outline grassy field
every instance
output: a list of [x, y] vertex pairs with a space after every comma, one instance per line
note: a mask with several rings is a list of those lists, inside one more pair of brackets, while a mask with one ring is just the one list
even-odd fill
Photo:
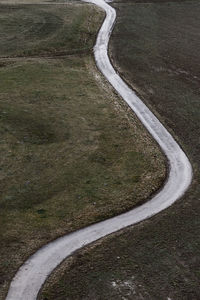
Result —
[[200, 92], [199, 88], [200, 80], [200, 42], [199, 38], [200, 14], [200, 1], [177, 2], [153, 1], [146, 3], [142, 1], [131, 1], [123, 2], [119, 1], [112, 4], [117, 10], [118, 18], [111, 42], [110, 47], [113, 62], [125, 78], [174, 135], [188, 155], [193, 165], [194, 177], [192, 185], [184, 197], [169, 209], [147, 221], [114, 236], [110, 236], [100, 243], [87, 248], [81, 251], [61, 265], [47, 282], [40, 299], [56, 300], [77, 299], [99, 300], [105, 299], [184, 300], [200, 300], [200, 206], [199, 202], [200, 196], [200, 175], [199, 171], [200, 155]]
[[92, 48], [95, 41], [97, 31], [103, 19], [103, 13], [95, 8], [85, 4], [76, 2], [65, 5], [34, 5], [0, 4], [0, 133], [1, 137], [0, 144], [0, 186], [1, 190], [0, 205], [0, 299], [4, 299], [9, 282], [20, 265], [41, 246], [61, 235], [109, 217], [131, 208], [144, 200], [159, 188], [165, 177], [165, 163], [164, 158], [157, 146], [128, 108], [117, 96], [97, 71], [92, 56]]
[[[1, 5], [1, 16], [0, 23], [1, 27], [0, 38], [1, 47], [0, 52], [0, 57], [19, 56], [43, 56], [52, 55], [57, 56], [71, 54], [77, 54], [88, 53], [90, 52], [95, 40], [95, 34], [98, 27], [99, 26], [93, 27], [95, 9], [93, 9], [93, 14], [88, 14], [88, 10], [87, 7], [76, 1], [67, 5], [40, 5], [40, 6], [32, 4], [28, 5]], [[98, 12], [97, 16], [100, 22], [100, 12]], [[104, 17], [102, 12], [101, 17]]]

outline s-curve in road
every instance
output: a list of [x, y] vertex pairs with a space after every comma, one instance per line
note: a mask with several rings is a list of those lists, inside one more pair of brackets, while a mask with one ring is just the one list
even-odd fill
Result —
[[192, 168], [186, 156], [179, 146], [170, 134], [153, 114], [143, 103], [118, 75], [111, 64], [107, 53], [109, 40], [116, 17], [116, 11], [103, 0], [89, 0], [88, 2], [95, 4], [104, 9], [106, 13], [106, 17], [102, 26], [99, 32], [94, 50], [96, 62], [99, 69], [124, 100], [126, 101], [160, 146], [168, 159], [169, 165], [169, 176], [162, 190], [146, 203], [128, 212], [69, 234], [50, 243], [43, 247], [27, 260], [18, 271], [11, 283], [9, 291], [6, 300], [33, 300], [37, 298], [37, 294], [50, 273], [67, 257], [72, 254], [76, 250], [105, 236], [128, 226], [135, 224], [156, 214], [173, 204], [177, 199], [181, 197], [191, 183], [192, 175]]

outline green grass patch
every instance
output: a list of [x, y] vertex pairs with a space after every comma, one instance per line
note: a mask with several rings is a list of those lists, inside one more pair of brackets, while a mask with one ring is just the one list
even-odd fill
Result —
[[[99, 27], [104, 15], [92, 6], [80, 4], [62, 6], [52, 5], [1, 5], [0, 32], [0, 136], [0, 187], [1, 191], [0, 202], [0, 235], [1, 239], [0, 256], [0, 298], [4, 298], [9, 282], [21, 264], [40, 247], [59, 236], [95, 222], [105, 219], [131, 208], [145, 199], [159, 188], [165, 177], [165, 164], [163, 155], [141, 125], [98, 73], [90, 54]], [[7, 60], [4, 56], [10, 56]]]
[[147, 300], [164, 299], [198, 300], [200, 295], [199, 278], [200, 257], [199, 252], [200, 238], [200, 207], [199, 203], [200, 195], [199, 181], [200, 147], [199, 131], [200, 117], [200, 95], [199, 91], [200, 73], [199, 61], [200, 61], [199, 20], [200, 8], [199, 1], [176, 1], [165, 3], [167, 1], [151, 1], [146, 4], [141, 1], [138, 5], [133, 1], [126, 3], [113, 3], [117, 10], [118, 18], [111, 42], [112, 58], [115, 65], [120, 66], [121, 73], [136, 90], [144, 100], [154, 111], [174, 135], [185, 150], [193, 164], [194, 176], [192, 186], [185, 195], [170, 208], [157, 216], [122, 233], [108, 238], [102, 242], [87, 249], [80, 251], [72, 258], [59, 267], [46, 284], [40, 298], [49, 300], [80, 299], [143, 299]]
[[51, 5], [43, 5], [25, 4], [17, 5], [13, 4], [7, 5], [0, 3], [1, 14], [0, 23], [0, 56], [6, 57], [11, 56], [37, 56], [41, 55], [46, 56], [52, 55], [81, 54], [90, 52], [94, 44], [96, 31], [96, 26], [93, 26], [97, 18], [101, 18], [101, 12], [94, 7], [90, 7], [90, 14], [88, 14], [88, 6], [81, 2], [76, 2], [60, 6], [55, 4]]

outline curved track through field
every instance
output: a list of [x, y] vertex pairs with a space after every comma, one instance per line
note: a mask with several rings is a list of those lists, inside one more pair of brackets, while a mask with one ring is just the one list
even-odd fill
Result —
[[182, 150], [170, 134], [160, 122], [119, 76], [114, 69], [111, 64], [107, 53], [109, 40], [116, 17], [116, 11], [103, 0], [88, 0], [88, 2], [95, 4], [103, 9], [106, 13], [106, 17], [98, 35], [96, 44], [94, 50], [96, 62], [99, 69], [115, 89], [129, 105], [160, 146], [168, 158], [169, 166], [169, 176], [162, 190], [146, 203], [128, 212], [69, 234], [50, 243], [40, 249], [26, 261], [18, 271], [11, 283], [9, 291], [6, 300], [33, 300], [37, 298], [38, 293], [48, 276], [62, 261], [76, 250], [97, 240], [107, 235], [151, 217], [165, 209], [174, 203], [179, 198], [180, 198], [189, 186], [192, 179], [192, 169], [188, 159]]

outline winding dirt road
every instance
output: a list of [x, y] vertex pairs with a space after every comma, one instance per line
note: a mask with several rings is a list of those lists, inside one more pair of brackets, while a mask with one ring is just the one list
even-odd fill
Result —
[[103, 74], [120, 95], [126, 101], [160, 146], [168, 158], [169, 164], [169, 176], [162, 190], [152, 199], [139, 207], [128, 212], [77, 231], [56, 240], [43, 247], [27, 260], [17, 273], [11, 283], [9, 291], [6, 300], [33, 300], [37, 298], [37, 294], [50, 273], [67, 257], [78, 249], [103, 237], [126, 227], [135, 224], [152, 216], [167, 208], [180, 198], [189, 186], [192, 179], [192, 169], [188, 159], [177, 143], [156, 117], [153, 114], [126, 84], [116, 73], [111, 64], [107, 52], [109, 40], [116, 17], [116, 11], [103, 0], [88, 0], [88, 2], [95, 4], [102, 8], [106, 13], [106, 17], [98, 35], [96, 44], [94, 50], [96, 62], [98, 67]]

